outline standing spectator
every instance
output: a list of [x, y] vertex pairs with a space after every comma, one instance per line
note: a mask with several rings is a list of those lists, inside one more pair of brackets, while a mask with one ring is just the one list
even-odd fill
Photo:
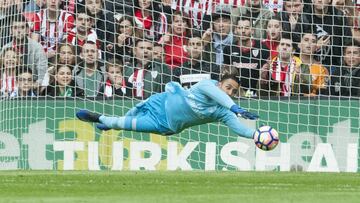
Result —
[[8, 47], [7, 49], [3, 50], [0, 60], [0, 94], [2, 96], [8, 97], [12, 97], [17, 92], [16, 87], [17, 89], [16, 82], [17, 84], [16, 77], [16, 71], [21, 64], [20, 58], [16, 52], [12, 47]]
[[133, 47], [135, 40], [136, 40], [135, 31], [134, 21], [132, 17], [126, 16], [124, 16], [119, 19], [117, 26], [117, 32], [116, 41], [115, 45], [109, 44], [107, 47], [108, 52], [107, 53], [107, 58], [116, 58], [122, 62], [122, 64], [132, 63], [131, 62]]
[[76, 86], [84, 90], [86, 97], [96, 97], [98, 94], [101, 86], [105, 80], [104, 74], [105, 72], [105, 66], [98, 61], [99, 54], [98, 49], [96, 43], [89, 41], [90, 42], [85, 42], [81, 50], [81, 57], [83, 61], [74, 68], [75, 76]]
[[24, 67], [19, 67], [17, 70], [17, 92], [12, 96], [17, 97], [36, 97], [37, 95], [35, 90], [34, 89], [34, 83], [32, 70], [28, 68]]
[[[79, 9], [75, 16], [75, 27], [70, 31], [69, 32], [67, 36], [67, 42], [73, 45], [76, 49], [76, 55], [79, 55], [80, 53], [81, 48], [86, 41], [91, 41], [95, 43], [96, 43], [99, 48], [100, 44], [98, 41], [98, 37], [94, 29], [91, 28], [91, 17], [84, 11], [86, 10], [81, 10]], [[101, 56], [101, 51], [100, 54], [99, 56]]]
[[164, 91], [165, 84], [171, 80], [171, 74], [170, 69], [163, 64], [153, 60], [152, 51], [153, 53], [153, 42], [146, 40], [139, 40], [135, 42], [134, 55], [134, 63], [130, 66], [126, 65], [124, 69], [125, 69], [125, 75], [129, 83], [131, 83], [133, 88], [133, 96], [140, 99], [144, 99], [149, 97], [154, 93], [158, 93]]
[[191, 22], [190, 22], [188, 17], [183, 15], [179, 12], [175, 12], [172, 16], [171, 31], [171, 33], [166, 34], [163, 41], [164, 45], [165, 55], [165, 61], [168, 66], [172, 69], [176, 68], [180, 66], [185, 62], [187, 58], [186, 53], [183, 47], [187, 44], [187, 40], [190, 35]]
[[312, 27], [309, 19], [307, 17], [309, 16], [302, 13], [304, 5], [303, 0], [284, 0], [284, 9], [282, 12], [278, 13], [282, 23], [282, 30], [286, 32], [291, 33], [293, 41], [297, 43], [300, 42], [301, 38], [301, 34], [307, 31], [313, 32], [313, 28]]
[[45, 95], [55, 97], [79, 97], [84, 96], [84, 91], [76, 86], [75, 83], [72, 73], [72, 69], [70, 66], [66, 65], [59, 64], [55, 69], [54, 79], [52, 83], [48, 86], [45, 92]]
[[135, 19], [134, 17], [137, 27], [140, 29], [141, 35], [147, 39], [153, 40], [155, 42], [159, 42], [165, 33], [167, 33], [167, 29], [168, 25], [167, 19], [165, 13], [164, 13], [156, 9], [159, 8], [158, 2], [154, 0], [138, 0], [136, 4], [135, 5], [135, 14], [134, 12]]
[[105, 57], [106, 45], [114, 43], [115, 33], [115, 27], [114, 14], [110, 12], [105, 8], [103, 0], [86, 0], [85, 3], [85, 8], [87, 13], [91, 16], [92, 20], [92, 26], [95, 30], [98, 38], [100, 41], [100, 49], [102, 53], [100, 57], [104, 59]]
[[120, 61], [116, 59], [109, 59], [109, 61], [111, 61], [106, 64], [106, 76], [107, 78], [105, 82], [100, 89], [100, 94], [107, 98], [126, 97], [132, 97], [132, 93], [131, 89], [129, 89], [130, 85], [126, 81], [124, 77], [123, 70], [123, 68]]
[[340, 65], [342, 51], [341, 47], [346, 43], [346, 37], [351, 37], [352, 33], [342, 12], [331, 5], [331, 0], [313, 0], [312, 11], [313, 12], [308, 18], [312, 24], [316, 25], [316, 33], [318, 38], [318, 42], [319, 50], [317, 54], [321, 57], [320, 59], [323, 65], [329, 66]]
[[233, 10], [232, 14], [234, 18], [238, 16], [247, 16], [251, 18], [252, 24], [254, 31], [253, 37], [256, 39], [261, 39], [259, 40], [266, 38], [266, 29], [267, 21], [274, 16], [274, 13], [271, 11], [262, 7], [262, 3], [261, 0], [250, 0], [252, 1], [247, 1], [247, 2], [246, 6], [241, 7], [234, 10]]
[[269, 56], [269, 50], [262, 46], [260, 40], [254, 39], [253, 40], [251, 36], [253, 31], [250, 18], [243, 17], [238, 20], [236, 25], [235, 32], [236, 39], [237, 43], [226, 47], [224, 51], [224, 63], [237, 68], [240, 70], [240, 83], [247, 97], [254, 97], [258, 95], [258, 91], [257, 91], [259, 79], [259, 72], [262, 67], [267, 64], [267, 60]]
[[34, 20], [34, 26], [32, 35], [32, 39], [39, 42], [43, 45], [44, 51], [46, 52], [49, 59], [53, 59], [56, 54], [57, 44], [67, 37], [67, 33], [74, 27], [74, 17], [69, 13], [65, 11], [60, 9], [60, 5], [61, 1], [59, 0], [46, 0], [46, 8], [37, 13]]
[[277, 49], [281, 38], [282, 27], [280, 19], [279, 19], [275, 17], [270, 19], [269, 20], [267, 24], [267, 28], [266, 32], [267, 38], [262, 41], [263, 46], [265, 46], [269, 51], [270, 49], [270, 57], [268, 58], [272, 59], [278, 55]]
[[26, 67], [32, 70], [34, 76], [34, 80], [36, 81], [38, 85], [41, 85], [48, 67], [48, 63], [45, 52], [39, 43], [33, 40], [28, 37], [29, 29], [28, 24], [24, 16], [20, 14], [15, 16], [11, 26], [12, 41], [7, 44], [3, 47], [2, 52], [7, 48], [12, 47], [22, 59], [22, 64]]
[[233, 44], [234, 36], [233, 36], [231, 20], [230, 12], [228, 8], [218, 7], [216, 11], [212, 16], [212, 28], [210, 28], [204, 33], [203, 38], [205, 45], [205, 55], [203, 59], [211, 63], [219, 65], [223, 64], [224, 59], [223, 52], [225, 47]]
[[180, 82], [182, 86], [186, 88], [190, 88], [194, 84], [204, 79], [209, 79], [220, 80], [220, 69], [218, 65], [210, 63], [202, 59], [203, 52], [204, 50], [204, 46], [202, 40], [200, 36], [195, 35], [189, 39], [186, 48], [188, 54], [189, 60], [184, 63], [181, 68], [177, 69], [175, 72], [176, 76], [179, 76]]
[[335, 69], [331, 75], [330, 88], [331, 95], [343, 97], [360, 97], [360, 48], [357, 43], [353, 45], [346, 45], [344, 48], [344, 56], [342, 62], [342, 66]]
[[301, 67], [301, 74], [304, 74], [304, 77], [301, 77], [300, 83], [304, 86], [308, 85], [308, 88], [304, 87], [303, 92], [305, 96], [315, 96], [321, 94], [328, 94], [328, 89], [329, 73], [327, 69], [318, 61], [314, 58], [314, 53], [315, 55], [316, 49], [317, 39], [315, 34], [309, 33], [304, 33], [299, 44], [300, 55], [299, 57], [302, 63], [300, 69]]
[[2, 48], [5, 44], [9, 43], [12, 39], [11, 38], [11, 26], [14, 16], [17, 12], [17, 8], [13, 1], [11, 0], [0, 0], [0, 44], [0, 48]]
[[[190, 17], [192, 26], [194, 30], [201, 31], [206, 30], [210, 27], [211, 15], [213, 12], [213, 5], [216, 9], [216, 5], [214, 5], [217, 1], [211, 1], [214, 3], [212, 3], [208, 0], [162, 0], [163, 8], [171, 16], [174, 12], [179, 11], [184, 14]], [[170, 6], [170, 9], [166, 8]]]
[[293, 43], [290, 36], [282, 36], [278, 49], [279, 54], [271, 61], [270, 66], [264, 66], [262, 70], [261, 77], [261, 96], [292, 96], [299, 95], [302, 91], [302, 87], [299, 81], [303, 81], [303, 79], [299, 77], [304, 77], [307, 75], [301, 74], [301, 61], [298, 57], [294, 56], [294, 48]]

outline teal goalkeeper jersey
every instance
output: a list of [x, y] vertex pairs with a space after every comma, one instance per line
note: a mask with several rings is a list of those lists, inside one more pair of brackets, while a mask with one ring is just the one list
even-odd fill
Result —
[[[239, 121], [239, 118], [234, 113], [230, 111], [230, 107], [236, 103], [223, 91], [218, 86], [218, 81], [212, 80], [204, 80], [199, 82], [187, 90], [183, 89], [179, 83], [171, 82], [166, 85], [166, 92], [161, 94], [153, 95], [157, 98], [149, 98], [146, 102], [151, 106], [160, 125], [166, 127], [175, 133], [179, 133], [186, 128], [196, 125], [199, 125], [211, 122], [222, 122], [237, 134], [240, 136], [248, 138], [252, 138], [255, 131], [254, 129], [249, 128]], [[162, 105], [151, 105], [157, 103], [157, 104], [162, 103]], [[164, 109], [157, 109], [159, 108], [166, 108]]]

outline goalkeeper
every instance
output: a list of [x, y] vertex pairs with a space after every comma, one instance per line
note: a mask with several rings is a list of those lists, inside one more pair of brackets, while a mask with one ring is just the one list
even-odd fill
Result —
[[152, 95], [146, 100], [138, 104], [127, 112], [125, 116], [121, 117], [110, 117], [85, 110], [78, 111], [76, 115], [80, 120], [88, 122], [97, 122], [97, 128], [101, 130], [120, 129], [141, 132], [146, 132], [167, 135], [179, 133], [186, 128], [196, 125], [199, 125], [216, 121], [221, 121], [241, 137], [252, 138], [255, 130], [247, 127], [239, 121], [237, 115], [246, 119], [255, 120], [259, 117], [257, 114], [251, 113], [235, 104], [231, 97], [235, 95], [239, 87], [239, 82], [234, 74], [224, 74], [220, 82], [213, 80], [203, 80], [194, 85], [188, 90], [183, 89], [179, 83], [174, 82], [166, 83], [165, 92]]

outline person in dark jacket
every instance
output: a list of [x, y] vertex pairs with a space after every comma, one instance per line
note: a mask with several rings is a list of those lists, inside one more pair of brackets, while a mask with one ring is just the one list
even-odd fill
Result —
[[360, 97], [360, 47], [357, 45], [349, 45], [344, 47], [344, 56], [342, 62], [343, 65], [339, 67], [334, 67], [330, 70], [332, 70], [330, 82], [330, 91], [332, 96], [349, 97]]
[[55, 97], [83, 97], [84, 95], [84, 91], [75, 85], [75, 81], [72, 74], [72, 70], [71, 66], [67, 65], [63, 65], [59, 64], [56, 68], [53, 83], [48, 86], [45, 92], [45, 95]]

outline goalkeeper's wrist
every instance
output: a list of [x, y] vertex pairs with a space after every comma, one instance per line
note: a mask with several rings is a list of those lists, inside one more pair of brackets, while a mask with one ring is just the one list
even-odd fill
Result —
[[234, 113], [239, 113], [236, 111], [240, 108], [235, 104], [230, 107], [230, 111], [232, 111]]

